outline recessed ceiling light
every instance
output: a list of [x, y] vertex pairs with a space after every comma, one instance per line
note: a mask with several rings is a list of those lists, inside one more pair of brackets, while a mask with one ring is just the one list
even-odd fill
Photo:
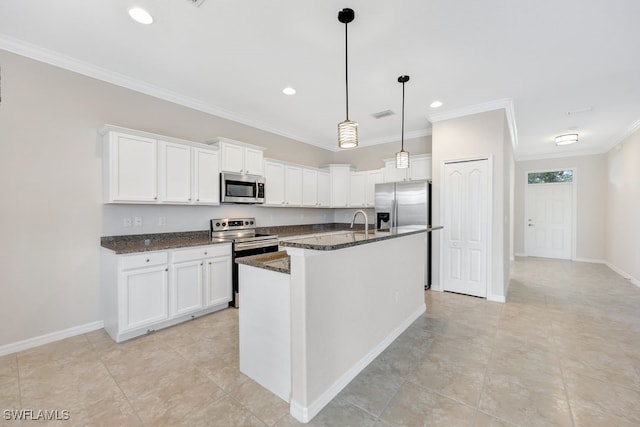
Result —
[[435, 101], [430, 104], [431, 109], [432, 108], [438, 108], [442, 106], [443, 104], [443, 102], [441, 101]]
[[286, 87], [281, 91], [286, 95], [292, 95], [296, 94], [296, 90], [294, 88], [290, 87]]
[[153, 23], [153, 17], [145, 10], [139, 7], [136, 7], [129, 9], [128, 13], [132, 19], [139, 23], [147, 25]]

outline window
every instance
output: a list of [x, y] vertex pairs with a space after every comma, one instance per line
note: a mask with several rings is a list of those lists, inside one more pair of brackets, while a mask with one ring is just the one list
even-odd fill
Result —
[[537, 184], [560, 183], [569, 183], [573, 182], [573, 170], [559, 170], [561, 171], [538, 172], [528, 173], [528, 184]]

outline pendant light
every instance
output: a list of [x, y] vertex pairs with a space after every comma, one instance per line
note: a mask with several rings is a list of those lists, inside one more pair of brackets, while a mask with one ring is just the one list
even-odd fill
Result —
[[346, 99], [346, 120], [338, 124], [338, 140], [340, 148], [352, 148], [358, 146], [358, 123], [353, 121], [349, 120], [348, 91], [348, 49], [347, 24], [353, 21], [355, 14], [353, 10], [349, 8], [345, 8], [338, 12], [338, 19], [340, 22], [345, 24], [345, 77]]
[[402, 84], [402, 122], [401, 145], [401, 151], [396, 153], [396, 168], [404, 169], [409, 167], [409, 152], [404, 150], [404, 127], [405, 105], [405, 83], [411, 78], [407, 75], [403, 75], [398, 77], [398, 82]]

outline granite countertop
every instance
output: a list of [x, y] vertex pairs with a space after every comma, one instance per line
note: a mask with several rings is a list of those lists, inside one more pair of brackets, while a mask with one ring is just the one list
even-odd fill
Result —
[[286, 251], [279, 251], [270, 253], [256, 255], [237, 258], [235, 261], [238, 264], [242, 264], [265, 269], [281, 273], [290, 274], [290, 258]]
[[392, 232], [370, 232], [366, 236], [364, 231], [350, 231], [325, 233], [312, 236], [293, 239], [279, 242], [281, 247], [288, 247], [326, 251], [335, 250], [396, 238], [419, 233], [431, 232], [442, 229], [442, 226], [434, 226], [430, 227], [410, 227]]
[[109, 236], [101, 237], [101, 246], [105, 248], [113, 251], [117, 254], [124, 254], [182, 248], [194, 246], [201, 246], [229, 242], [217, 240], [212, 241], [209, 230], [203, 231], [183, 232], [114, 236]]
[[328, 232], [343, 231], [364, 230], [364, 224], [354, 224], [353, 230], [350, 226], [350, 223], [322, 223], [318, 224], [289, 225], [281, 226], [256, 227], [256, 233], [265, 234], [276, 235], [279, 237], [286, 237], [311, 234], [328, 233]]

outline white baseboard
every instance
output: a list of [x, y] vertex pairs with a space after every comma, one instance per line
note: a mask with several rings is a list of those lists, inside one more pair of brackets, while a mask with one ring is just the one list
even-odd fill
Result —
[[640, 287], [640, 280], [637, 279], [632, 276], [623, 270], [611, 263], [605, 261], [605, 264], [612, 270], [624, 278], [630, 280], [631, 283], [638, 287]]
[[490, 301], [504, 303], [506, 302], [506, 298], [505, 296], [497, 295], [489, 295], [488, 297], [487, 295], [487, 300]]
[[86, 333], [103, 328], [103, 321], [97, 321], [51, 333], [35, 337], [1, 346], [0, 347], [0, 356], [2, 356], [14, 353], [57, 341]]
[[316, 400], [306, 407], [292, 399], [290, 403], [290, 414], [299, 421], [303, 423], [308, 423], [316, 415], [336, 396], [365, 368], [419, 317], [426, 312], [426, 305], [422, 304], [419, 309], [411, 314], [396, 328], [343, 375]]
[[600, 259], [582, 258], [576, 258], [572, 261], [590, 263], [595, 263], [604, 264], [607, 262], [604, 260]]
[[523, 253], [515, 253], [515, 255], [514, 253], [515, 257], [527, 257], [527, 254]]

